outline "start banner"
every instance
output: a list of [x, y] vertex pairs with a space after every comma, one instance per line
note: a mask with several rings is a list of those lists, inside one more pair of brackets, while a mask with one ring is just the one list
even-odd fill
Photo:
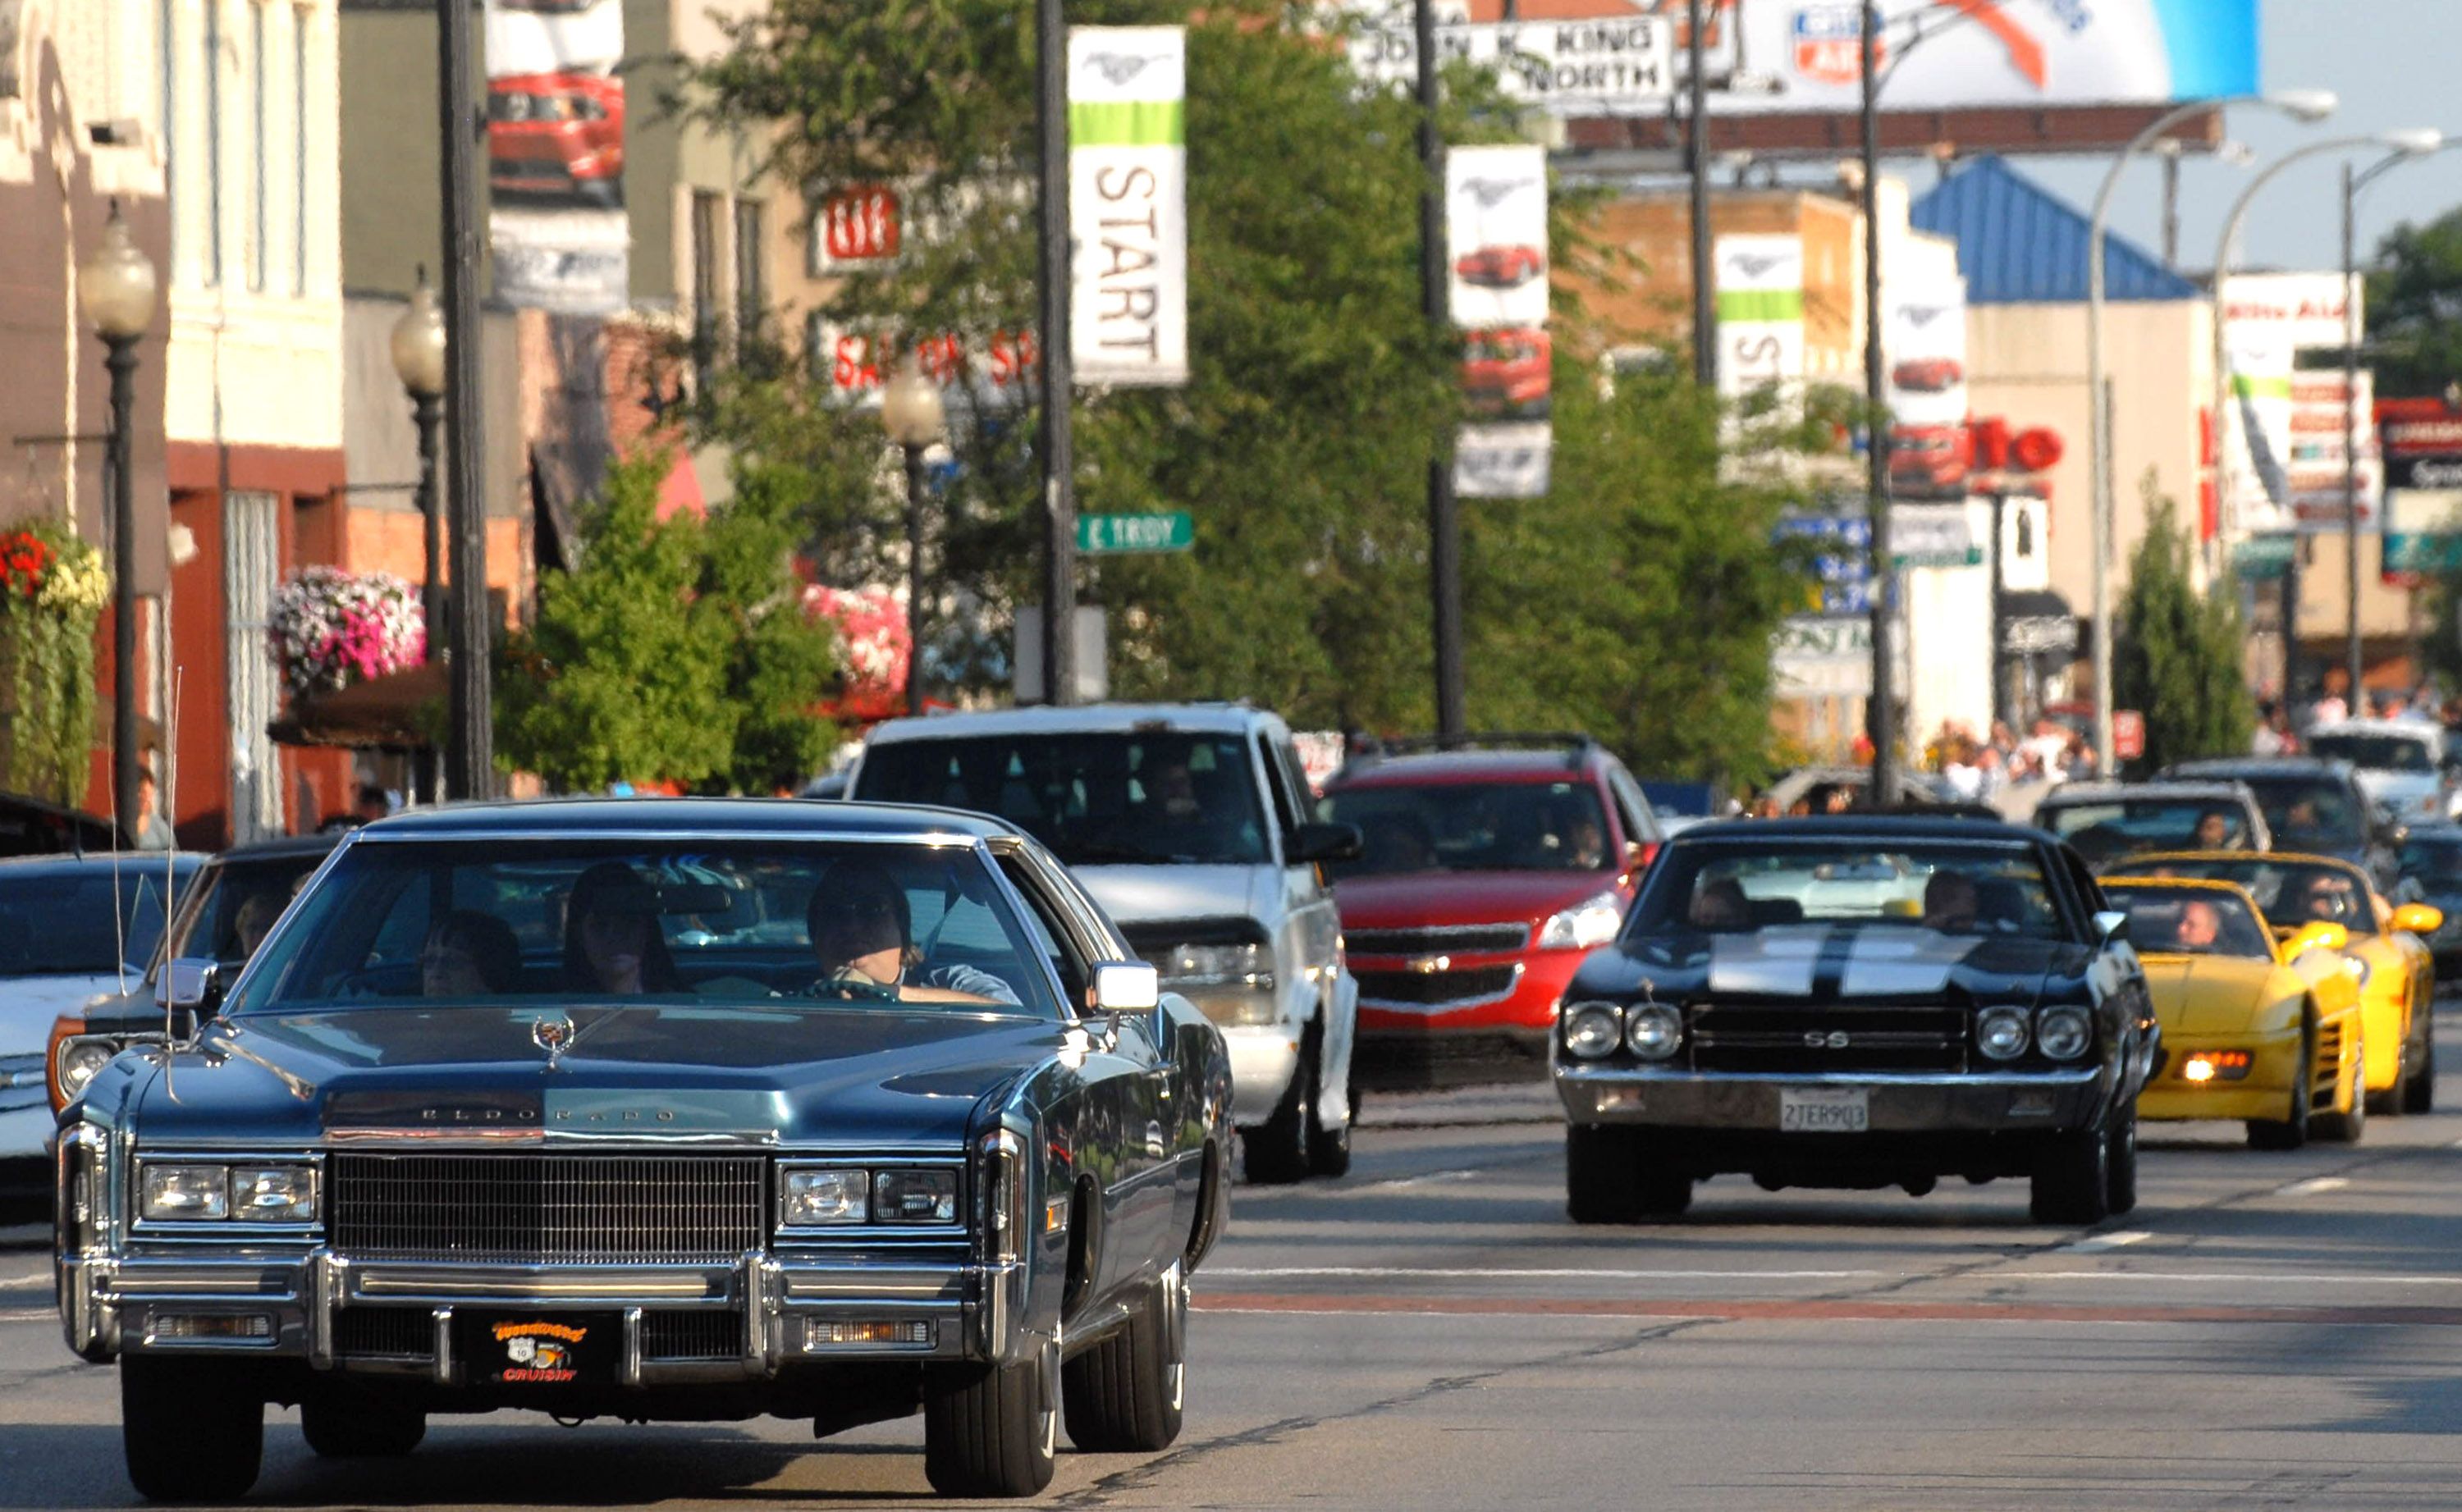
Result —
[[1188, 379], [1185, 100], [1185, 32], [1178, 27], [1074, 27], [1069, 31], [1068, 71], [1072, 262], [1069, 352], [1078, 383], [1154, 387], [1183, 387]]

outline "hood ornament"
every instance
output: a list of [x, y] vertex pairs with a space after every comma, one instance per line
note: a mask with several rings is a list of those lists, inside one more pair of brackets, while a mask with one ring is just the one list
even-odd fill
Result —
[[551, 1071], [557, 1069], [560, 1058], [570, 1049], [575, 1034], [574, 1025], [569, 1016], [534, 1019], [530, 1026], [530, 1037], [539, 1048], [548, 1054], [547, 1069]]

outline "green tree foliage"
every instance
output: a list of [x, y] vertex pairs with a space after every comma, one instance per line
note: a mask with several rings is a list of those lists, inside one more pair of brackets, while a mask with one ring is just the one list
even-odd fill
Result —
[[[1457, 338], [1431, 330], [1418, 307], [1416, 106], [1397, 92], [1362, 91], [1342, 51], [1280, 3], [1083, 0], [1071, 23], [1187, 23], [1192, 380], [1183, 390], [1081, 393], [1075, 404], [1079, 504], [1089, 514], [1187, 509], [1197, 522], [1190, 553], [1086, 560], [1082, 593], [1111, 609], [1112, 688], [1121, 697], [1249, 697], [1306, 725], [1424, 729], [1433, 713], [1425, 484], [1432, 445], [1459, 420]], [[1801, 583], [1768, 547], [1776, 491], [1719, 481], [1717, 404], [1679, 376], [1631, 381], [1605, 399], [1582, 352], [1611, 342], [1568, 305], [1560, 309], [1556, 496], [1544, 500], [1464, 502], [1471, 719], [1475, 727], [1587, 725], [1653, 769], [1693, 772], [1766, 745], [1769, 636]], [[1008, 0], [774, 0], [686, 92], [706, 118], [773, 143], [773, 166], [792, 181], [834, 185], [888, 180], [910, 185], [906, 257], [897, 270], [847, 279], [826, 318], [900, 345], [918, 334], [1030, 330], [1035, 314], [1029, 154], [1033, 143], [1030, 11]], [[900, 494], [875, 421], [830, 408], [825, 384], [759, 369], [723, 375], [700, 411], [703, 434], [797, 479], [809, 551], [829, 582], [886, 582], [901, 568]], [[1036, 598], [1041, 513], [1030, 415], [959, 415], [954, 442], [961, 467], [929, 510], [931, 575], [982, 637], [936, 636], [935, 660], [988, 686], [1004, 674], [1008, 612]], [[1444, 130], [1456, 141], [1510, 139], [1492, 90], [1466, 73], [1455, 78]], [[1587, 255], [1565, 206], [1556, 238], [1559, 265]]]
[[2379, 394], [2387, 396], [2440, 395], [2462, 375], [2462, 209], [2456, 209], [2425, 225], [2403, 224], [2383, 240], [2377, 254], [2378, 269], [2367, 276], [2365, 313], [2370, 356]]
[[2149, 478], [2149, 526], [2131, 560], [2129, 586], [2117, 607], [2118, 633], [2113, 644], [2113, 705], [2142, 712], [2147, 737], [2141, 768], [2150, 772], [2174, 761], [2245, 753], [2253, 734], [2254, 707], [2244, 674], [2244, 634], [2235, 599], [2227, 593], [2200, 594], [2193, 585], [2191, 564], [2192, 542], [2177, 522], [2174, 501], [2156, 497]]
[[632, 462], [616, 468], [581, 532], [581, 562], [574, 571], [543, 575], [536, 620], [510, 644], [498, 688], [499, 746], [503, 761], [568, 791], [600, 789], [621, 780], [666, 779], [704, 789], [768, 792], [809, 774], [827, 756], [834, 732], [810, 710], [827, 692], [834, 660], [831, 630], [805, 616], [789, 553], [793, 531], [773, 480], [755, 473], [742, 479], [737, 499], [705, 522], [685, 512], [659, 522], [655, 510], [664, 462]]

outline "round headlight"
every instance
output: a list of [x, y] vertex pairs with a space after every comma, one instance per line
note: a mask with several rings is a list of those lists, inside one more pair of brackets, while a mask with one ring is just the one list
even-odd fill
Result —
[[2024, 1053], [2029, 1039], [2029, 1028], [2025, 1012], [2012, 1007], [2000, 1007], [1984, 1011], [1978, 1018], [1976, 1031], [1978, 1049], [1989, 1058], [2004, 1061], [2014, 1059]]
[[1682, 1037], [1682, 1022], [1679, 1011], [1668, 1005], [1650, 1003], [1627, 1011], [1625, 1035], [1627, 1043], [1634, 1054], [1643, 1060], [1657, 1061], [1666, 1059], [1677, 1053]]
[[58, 1090], [64, 1100], [74, 1099], [113, 1058], [117, 1051], [110, 1041], [98, 1039], [73, 1039], [64, 1042], [60, 1049], [55, 1074]]
[[2091, 1018], [2084, 1009], [2072, 1005], [2048, 1009], [2040, 1015], [2036, 1027], [2036, 1039], [2043, 1054], [2055, 1060], [2070, 1060], [2084, 1054], [2093, 1040]]
[[1589, 1004], [1570, 1010], [1565, 1017], [1564, 1036], [1566, 1050], [1574, 1056], [1586, 1059], [1596, 1059], [1611, 1054], [1623, 1039], [1622, 1015], [1612, 1005]]

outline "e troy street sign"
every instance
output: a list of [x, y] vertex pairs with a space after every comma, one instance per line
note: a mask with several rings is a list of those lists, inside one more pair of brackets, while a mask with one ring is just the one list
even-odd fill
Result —
[[1185, 551], [1191, 548], [1194, 537], [1192, 517], [1186, 512], [1080, 516], [1077, 522], [1077, 544], [1080, 552], [1089, 554], [1116, 554]]

